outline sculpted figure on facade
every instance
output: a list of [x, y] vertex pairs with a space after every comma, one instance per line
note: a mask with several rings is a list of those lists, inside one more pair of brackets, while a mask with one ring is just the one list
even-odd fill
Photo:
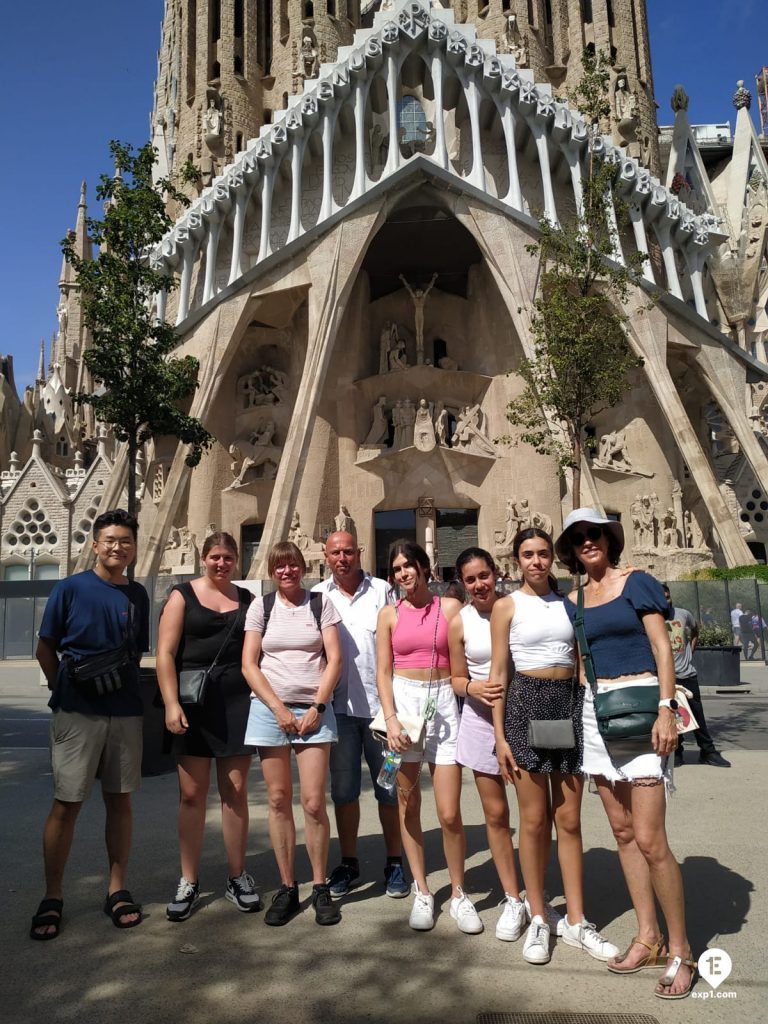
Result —
[[437, 444], [443, 446], [448, 446], [449, 414], [442, 401], [438, 403], [436, 407], [435, 422], [435, 433]]
[[302, 39], [301, 50], [301, 72], [305, 78], [309, 79], [316, 77], [319, 70], [318, 53], [312, 38], [309, 33], [305, 33]]
[[389, 354], [391, 339], [392, 322], [386, 319], [382, 325], [380, 334], [379, 351], [379, 374], [387, 373], [389, 369]]
[[436, 445], [435, 429], [432, 416], [432, 411], [426, 399], [421, 398], [416, 412], [413, 439], [414, 446], [419, 450], [424, 452], [431, 451]]
[[190, 575], [196, 573], [198, 566], [198, 552], [195, 538], [186, 525], [178, 526], [173, 525], [170, 530], [161, 561], [159, 572], [176, 575]]
[[208, 94], [208, 104], [203, 116], [203, 131], [206, 143], [209, 145], [217, 143], [221, 137], [223, 124], [222, 112], [220, 108], [220, 101], [216, 92], [211, 90]]
[[593, 464], [594, 468], [600, 468], [623, 472], [632, 472], [632, 466], [627, 451], [626, 433], [622, 431], [611, 431], [600, 438], [597, 458]]
[[408, 292], [414, 304], [414, 315], [417, 361], [417, 365], [422, 365], [424, 361], [424, 312], [427, 299], [439, 275], [435, 272], [426, 287], [412, 287], [402, 274], [398, 275], [401, 281]]
[[630, 506], [630, 512], [633, 528], [634, 548], [640, 550], [649, 550], [655, 547], [656, 541], [657, 521], [655, 511], [658, 500], [655, 495], [636, 495]]
[[363, 443], [366, 445], [379, 445], [383, 444], [387, 441], [389, 433], [389, 422], [386, 410], [386, 397], [381, 396], [373, 407], [372, 414], [373, 418], [371, 427]]
[[665, 548], [679, 548], [678, 531], [678, 521], [674, 509], [670, 507], [666, 509], [662, 519], [662, 546]]
[[414, 430], [416, 419], [416, 407], [410, 399], [406, 399], [401, 405], [402, 441], [401, 447], [407, 447], [413, 445], [414, 434]]
[[352, 518], [346, 505], [341, 504], [340, 509], [334, 520], [334, 524], [336, 532], [344, 532], [356, 537], [356, 525], [353, 518]]
[[241, 406], [245, 409], [266, 405], [277, 404], [284, 400], [287, 392], [288, 375], [282, 371], [270, 366], [264, 366], [241, 379], [238, 383], [238, 389], [242, 397]]
[[496, 452], [494, 446], [487, 436], [485, 428], [485, 419], [478, 403], [470, 407], [466, 405], [461, 411], [458, 418], [456, 428], [451, 441], [453, 447], [462, 449], [473, 454], [488, 456], [495, 456]]
[[698, 521], [690, 510], [684, 513], [686, 546], [691, 549], [696, 550], [706, 549], [706, 545], [703, 534], [699, 525]]
[[405, 447], [404, 432], [403, 409], [403, 404], [401, 400], [397, 400], [392, 409], [392, 419], [393, 433], [392, 450], [397, 451]]
[[[400, 336], [396, 321], [389, 324], [389, 332], [387, 354], [387, 365], [389, 373], [408, 368], [405, 339]], [[383, 331], [382, 333], [382, 344], [383, 342]]]

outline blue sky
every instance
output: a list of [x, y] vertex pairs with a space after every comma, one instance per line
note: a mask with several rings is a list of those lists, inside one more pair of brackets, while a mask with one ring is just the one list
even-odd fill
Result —
[[[56, 328], [57, 283], [61, 264], [59, 241], [74, 223], [81, 180], [87, 180], [92, 214], [98, 213], [93, 195], [99, 175], [108, 170], [108, 143], [111, 137], [140, 144], [147, 140], [163, 8], [162, 0], [136, 0], [126, 5], [107, 0], [39, 0], [35, 3], [9, 3], [0, 48], [5, 83], [2, 93], [3, 158], [0, 162], [0, 192], [5, 198], [2, 254], [0, 258], [0, 353], [13, 353], [17, 387], [21, 391], [35, 376], [41, 337], [45, 339], [47, 359], [51, 334]], [[754, 77], [763, 62], [768, 64], [768, 4], [763, 0], [671, 2], [667, 0], [648, 0], [653, 68], [660, 123], [672, 122], [669, 99], [676, 83], [683, 83], [690, 96], [689, 117], [693, 123], [735, 121], [731, 98], [737, 79], [743, 78], [754, 94]], [[751, 112], [758, 123], [756, 99]]]

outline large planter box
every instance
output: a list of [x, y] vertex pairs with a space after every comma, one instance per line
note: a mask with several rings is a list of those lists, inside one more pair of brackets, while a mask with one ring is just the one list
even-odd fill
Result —
[[700, 686], [720, 687], [740, 686], [740, 658], [741, 648], [736, 646], [723, 646], [721, 647], [697, 647], [694, 652], [693, 659], [693, 664], [697, 674]]

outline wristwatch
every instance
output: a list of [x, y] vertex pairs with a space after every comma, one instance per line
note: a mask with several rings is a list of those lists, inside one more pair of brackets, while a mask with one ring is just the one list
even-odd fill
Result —
[[679, 702], [674, 698], [663, 698], [659, 700], [658, 707], [659, 709], [663, 707], [668, 708], [674, 712], [678, 710], [679, 706]]
[[326, 704], [321, 702], [314, 702], [310, 705], [313, 707], [321, 714], [325, 713], [326, 708]]

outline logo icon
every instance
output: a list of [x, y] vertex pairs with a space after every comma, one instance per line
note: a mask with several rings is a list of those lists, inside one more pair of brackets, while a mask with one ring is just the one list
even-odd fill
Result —
[[698, 966], [699, 973], [713, 989], [717, 989], [728, 977], [732, 970], [732, 960], [727, 952], [719, 948], [709, 948], [699, 957]]

